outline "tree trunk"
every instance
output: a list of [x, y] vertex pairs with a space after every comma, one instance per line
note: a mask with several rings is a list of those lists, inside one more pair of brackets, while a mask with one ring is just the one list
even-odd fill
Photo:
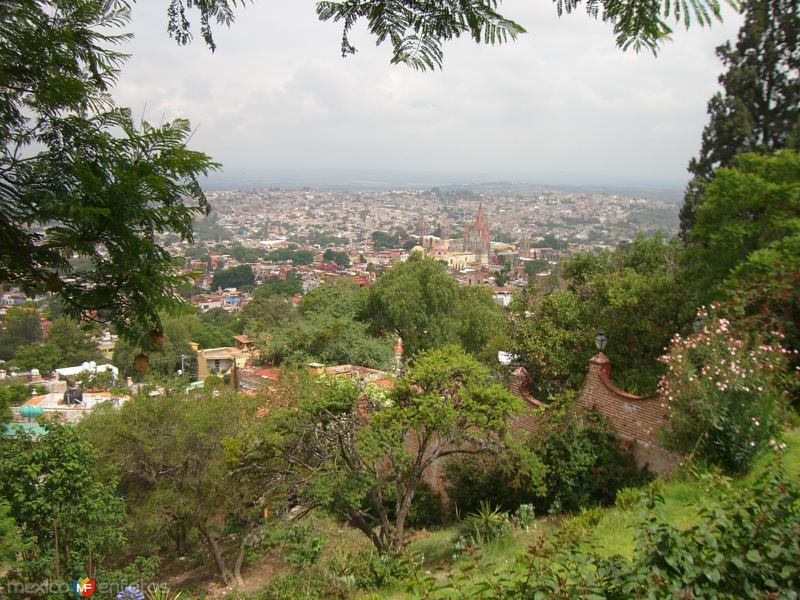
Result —
[[388, 548], [390, 544], [391, 530], [391, 526], [386, 509], [383, 503], [382, 495], [379, 490], [373, 490], [369, 493], [369, 497], [374, 509], [379, 516], [380, 520], [380, 534], [381, 543], [383, 548]]
[[175, 543], [176, 541], [176, 553], [180, 556], [185, 556], [186, 552], [186, 529], [184, 523], [178, 523], [176, 526]]
[[366, 521], [357, 511], [347, 510], [344, 515], [349, 522], [363, 532], [372, 542], [380, 554], [385, 554], [387, 549], [384, 540], [376, 534]]
[[244, 581], [240, 571], [245, 557], [246, 549], [246, 545], [252, 528], [252, 524], [248, 524], [242, 536], [237, 556], [235, 560], [233, 574], [234, 579], [238, 585], [243, 585]]
[[394, 547], [394, 552], [398, 554], [402, 551], [404, 543], [404, 535], [405, 521], [411, 506], [415, 492], [414, 488], [410, 487], [404, 495], [399, 495], [396, 504], [395, 532]]
[[216, 540], [205, 527], [198, 527], [214, 560], [215, 566], [220, 577], [226, 586], [231, 584], [230, 576], [219, 546]]

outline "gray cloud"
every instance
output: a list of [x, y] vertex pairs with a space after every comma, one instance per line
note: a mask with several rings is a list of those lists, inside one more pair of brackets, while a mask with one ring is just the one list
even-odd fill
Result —
[[218, 51], [213, 54], [198, 40], [183, 49], [167, 37], [164, 1], [134, 4], [132, 55], [115, 92], [116, 100], [153, 121], [184, 115], [199, 127], [192, 144], [223, 162], [227, 171], [286, 169], [386, 169], [531, 174], [565, 171], [684, 182], [686, 162], [698, 149], [707, 100], [716, 89], [720, 66], [713, 52], [716, 45], [736, 35], [741, 17], [728, 10], [724, 24], [678, 32], [656, 57], [617, 50], [610, 27], [580, 14], [557, 18], [553, 4], [528, 0], [507, 0], [504, 8], [530, 31], [509, 46], [484, 47], [464, 39], [447, 45], [442, 72], [420, 73], [388, 64], [389, 48], [377, 48], [363, 31], [357, 33], [359, 53], [346, 59], [339, 57], [339, 28], [334, 24], [317, 22], [312, 2], [279, 2], [261, 0], [241, 11], [232, 29], [217, 31]]

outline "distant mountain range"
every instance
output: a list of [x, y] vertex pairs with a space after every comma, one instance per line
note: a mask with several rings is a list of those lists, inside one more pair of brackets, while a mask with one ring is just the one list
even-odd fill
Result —
[[556, 189], [564, 191], [635, 196], [678, 202], [682, 201], [685, 182], [655, 180], [641, 177], [555, 172], [534, 174], [427, 171], [338, 170], [332, 169], [240, 171], [228, 169], [223, 173], [212, 175], [203, 181], [204, 188], [211, 190], [267, 188], [271, 187], [368, 190], [415, 189], [436, 187], [451, 189], [460, 187], [474, 191], [493, 189], [545, 190]]

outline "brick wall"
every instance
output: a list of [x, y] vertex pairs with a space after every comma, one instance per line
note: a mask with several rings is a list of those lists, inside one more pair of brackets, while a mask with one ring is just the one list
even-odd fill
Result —
[[621, 439], [635, 442], [635, 457], [640, 467], [646, 466], [654, 472], [660, 474], [668, 471], [676, 465], [680, 457], [661, 448], [658, 432], [668, 424], [668, 411], [659, 398], [637, 396], [623, 391], [616, 387], [611, 380], [611, 363], [604, 354], [599, 353], [590, 360], [587, 375], [576, 401], [578, 405], [588, 409], [596, 409], [607, 419], [611, 427]]
[[[658, 398], [637, 396], [618, 389], [611, 380], [611, 362], [605, 355], [599, 353], [590, 360], [587, 375], [576, 401], [578, 405], [588, 410], [596, 409], [605, 417], [616, 434], [623, 440], [634, 442], [634, 454], [639, 467], [647, 467], [656, 474], [668, 473], [681, 458], [661, 447], [658, 432], [668, 424], [667, 410]], [[526, 370], [521, 367], [512, 372], [510, 386], [512, 393], [523, 400], [523, 409], [511, 424], [511, 431], [516, 438], [523, 437], [540, 427], [543, 419], [541, 402], [532, 397], [528, 390], [530, 381]]]

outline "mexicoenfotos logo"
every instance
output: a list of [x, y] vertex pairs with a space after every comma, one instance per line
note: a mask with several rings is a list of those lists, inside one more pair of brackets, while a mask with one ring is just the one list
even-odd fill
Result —
[[95, 580], [87, 577], [86, 578], [73, 580], [72, 585], [72, 590], [76, 596], [87, 598], [91, 596], [95, 591]]

